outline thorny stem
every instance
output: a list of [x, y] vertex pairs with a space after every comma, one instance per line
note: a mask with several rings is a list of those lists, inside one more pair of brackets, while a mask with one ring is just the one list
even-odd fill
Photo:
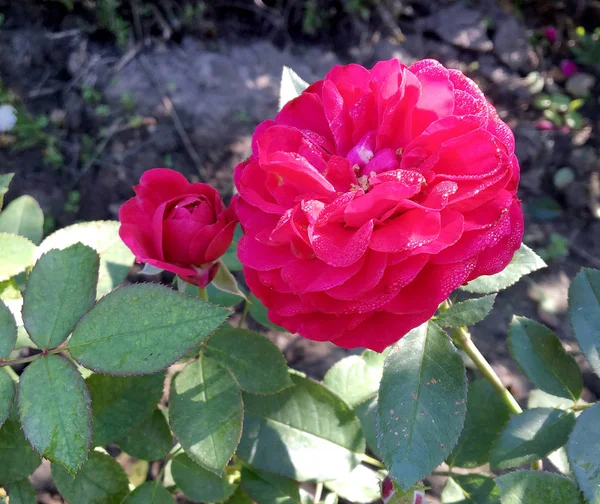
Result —
[[11, 360], [0, 360], [0, 367], [11, 366], [31, 362], [37, 359], [46, 355], [50, 355], [62, 352], [68, 350], [68, 347], [61, 347], [46, 351], [41, 353], [26, 357], [19, 358]]
[[573, 411], [583, 411], [593, 406], [594, 406], [595, 403], [592, 403], [588, 404], [576, 404], [569, 408]]
[[365, 454], [361, 454], [360, 457], [361, 461], [373, 466], [380, 468], [385, 469], [385, 465], [383, 463], [376, 459]]
[[238, 328], [242, 327], [249, 309], [249, 302], [247, 299], [244, 303], [243, 311], [242, 312], [240, 318], [238, 322]]

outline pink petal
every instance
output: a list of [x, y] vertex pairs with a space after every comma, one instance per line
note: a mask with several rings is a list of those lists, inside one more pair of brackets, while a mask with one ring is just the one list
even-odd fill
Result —
[[419, 210], [410, 210], [399, 216], [388, 220], [381, 226], [374, 230], [369, 247], [373, 250], [384, 252], [398, 252], [406, 249], [413, 250], [435, 240], [439, 234], [440, 230], [440, 217], [438, 212]]
[[232, 242], [237, 222], [231, 222], [222, 229], [219, 232], [216, 236], [210, 243], [206, 251], [205, 258], [206, 262], [210, 262], [214, 261], [220, 257], [225, 253]]
[[340, 285], [327, 289], [326, 294], [336, 299], [343, 300], [351, 300], [376, 287], [386, 271], [387, 259], [388, 254], [371, 251], [369, 250], [365, 255], [365, 259], [362, 263], [358, 262], [361, 266], [360, 270], [354, 275]]
[[280, 268], [295, 260], [295, 257], [290, 250], [289, 246], [272, 246], [263, 244], [254, 239], [245, 235], [238, 241], [238, 257], [244, 266], [262, 271]]
[[361, 258], [367, 250], [373, 229], [373, 221], [368, 221], [359, 228], [348, 228], [341, 224], [332, 223], [325, 226], [313, 226], [309, 227], [309, 237], [314, 250], [317, 257], [331, 266], [338, 267], [350, 266]]

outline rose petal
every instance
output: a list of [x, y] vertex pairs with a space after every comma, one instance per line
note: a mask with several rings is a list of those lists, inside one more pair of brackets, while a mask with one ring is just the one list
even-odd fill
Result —
[[359, 228], [347, 228], [343, 224], [334, 223], [323, 226], [309, 226], [309, 237], [314, 250], [317, 257], [331, 266], [338, 267], [342, 267], [349, 266], [359, 260], [367, 250], [373, 229], [373, 221], [368, 221]]
[[384, 224], [373, 231], [369, 247], [373, 250], [384, 252], [398, 252], [407, 249], [413, 250], [435, 240], [440, 232], [440, 217], [438, 212], [419, 210], [410, 210], [399, 216], [388, 220]]

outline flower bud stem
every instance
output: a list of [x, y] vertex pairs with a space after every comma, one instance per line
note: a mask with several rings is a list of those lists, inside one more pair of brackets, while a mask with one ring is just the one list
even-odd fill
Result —
[[319, 482], [316, 486], [315, 493], [313, 500], [313, 504], [319, 504], [323, 490], [323, 483]]
[[247, 299], [244, 303], [243, 311], [242, 312], [240, 318], [238, 322], [238, 328], [242, 327], [249, 309], [249, 302]]
[[385, 465], [383, 463], [376, 459], [365, 454], [363, 454], [358, 457], [362, 460], [361, 461], [378, 468], [385, 469]]
[[198, 297], [203, 300], [208, 301], [208, 296], [206, 288], [204, 288], [198, 287]]

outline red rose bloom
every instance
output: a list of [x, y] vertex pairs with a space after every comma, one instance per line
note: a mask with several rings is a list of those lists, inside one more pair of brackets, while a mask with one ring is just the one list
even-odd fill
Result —
[[217, 191], [209, 185], [201, 183], [189, 183], [183, 175], [171, 169], [157, 168], [144, 173], [138, 185], [133, 188], [137, 195], [122, 205], [119, 211], [120, 228], [119, 233], [121, 238], [134, 254], [138, 262], [144, 262], [174, 273], [188, 282], [203, 288], [212, 281], [220, 264], [214, 262], [224, 254], [232, 241], [237, 219], [235, 215], [234, 202], [226, 209]]
[[312, 340], [331, 341], [342, 347], [365, 347], [380, 351], [429, 318], [452, 290], [476, 277], [498, 273], [508, 264], [523, 239], [523, 214], [516, 194], [519, 177], [513, 134], [475, 84], [459, 71], [447, 69], [435, 60], [424, 60], [407, 67], [396, 60], [379, 62], [371, 71], [357, 65], [335, 66], [324, 79], [312, 85], [298, 97], [287, 103], [274, 120], [261, 123], [254, 134], [250, 158], [236, 167], [235, 181], [240, 197], [235, 208], [244, 231], [238, 251], [250, 289], [266, 304], [271, 321]]

